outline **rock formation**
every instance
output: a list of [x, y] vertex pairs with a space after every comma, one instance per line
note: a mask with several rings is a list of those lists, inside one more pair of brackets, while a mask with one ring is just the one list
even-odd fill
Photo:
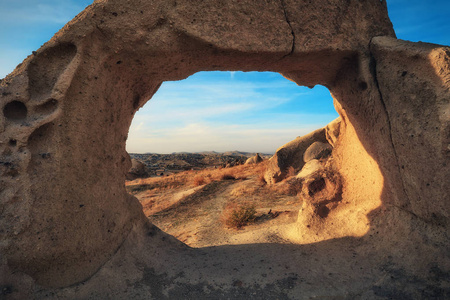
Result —
[[282, 180], [287, 176], [289, 168], [293, 168], [295, 173], [298, 173], [303, 167], [305, 162], [303, 157], [306, 150], [315, 142], [327, 143], [324, 127], [304, 136], [298, 137], [294, 140], [284, 145], [277, 150], [274, 156], [270, 158], [264, 177], [267, 183], [273, 184]]
[[342, 121], [341, 117], [338, 117], [327, 125], [325, 128], [326, 139], [331, 146], [334, 147], [340, 132], [341, 121]]
[[257, 164], [263, 161], [263, 159], [258, 152], [257, 154], [256, 152], [255, 156], [251, 157], [246, 160], [245, 164]]
[[144, 163], [138, 160], [133, 158], [132, 160], [131, 158], [131, 167], [128, 172], [126, 176], [126, 179], [129, 180], [133, 180], [137, 178], [140, 178], [148, 176], [148, 172], [146, 171], [146, 167]]
[[[388, 17], [385, 1], [374, 0], [192, 1], [99, 0], [85, 10], [0, 82], [0, 173], [0, 284], [4, 295], [15, 298], [226, 298], [339, 298], [449, 298], [449, 198], [448, 179], [450, 175], [449, 69], [450, 51], [448, 47], [397, 40]], [[320, 201], [326, 201], [334, 194], [332, 202], [317, 206], [312, 203], [300, 211], [297, 224], [286, 230], [286, 237], [297, 244], [269, 244], [190, 249], [150, 224], [136, 199], [125, 192], [124, 181], [131, 164], [124, 147], [133, 114], [157, 91], [163, 81], [179, 80], [201, 70], [277, 71], [300, 85], [312, 86], [319, 84], [329, 87], [336, 108], [342, 119], [337, 140], [321, 131], [322, 141], [333, 144], [333, 158], [326, 167], [339, 175], [339, 185], [330, 177], [329, 185], [317, 181], [309, 190], [326, 191]]]
[[331, 155], [332, 149], [331, 145], [327, 143], [317, 142], [315, 142], [309, 146], [305, 151], [303, 155], [303, 159], [305, 163], [309, 162], [311, 160], [316, 159], [320, 159], [329, 157]]

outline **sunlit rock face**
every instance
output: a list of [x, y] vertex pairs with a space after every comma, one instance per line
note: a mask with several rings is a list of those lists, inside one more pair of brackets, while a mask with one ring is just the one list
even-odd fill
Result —
[[303, 167], [305, 163], [304, 159], [304, 155], [306, 151], [312, 144], [317, 142], [322, 143], [327, 143], [325, 129], [322, 128], [303, 136], [299, 137], [277, 149], [277, 150], [274, 156], [270, 158], [267, 169], [264, 175], [265, 180], [269, 184], [274, 184], [285, 179], [289, 172], [290, 168], [294, 169], [294, 173], [298, 173]]
[[[440, 284], [448, 271], [449, 261], [443, 253], [448, 250], [449, 106], [449, 48], [397, 41], [383, 1], [330, 0], [240, 1], [122, 1], [96, 1], [0, 82], [0, 173], [0, 251], [0, 284], [9, 295], [25, 298], [67, 297], [94, 298], [176, 298], [187, 297], [238, 298], [244, 295], [266, 298], [350, 297], [355, 294], [363, 298], [393, 297], [406, 288], [409, 296], [446, 295]], [[143, 214], [139, 202], [124, 191], [125, 176], [131, 165], [125, 146], [129, 126], [134, 114], [156, 91], [163, 81], [183, 79], [196, 72], [207, 70], [277, 71], [301, 85], [322, 84], [329, 88], [342, 119], [338, 134], [323, 137], [333, 145], [332, 158], [326, 167], [333, 173], [307, 188], [313, 193], [295, 225], [285, 232], [297, 245], [264, 245], [198, 250], [189, 249], [152, 226]], [[314, 194], [332, 198], [331, 204], [317, 209]], [[320, 242], [313, 245], [298, 244]]]

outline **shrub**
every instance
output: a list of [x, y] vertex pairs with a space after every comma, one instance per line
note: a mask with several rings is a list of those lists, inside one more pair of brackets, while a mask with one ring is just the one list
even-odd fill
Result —
[[205, 178], [202, 176], [196, 176], [193, 178], [193, 182], [194, 186], [199, 186], [204, 184], [205, 182]]
[[232, 175], [228, 173], [224, 173], [226, 174], [222, 174], [221, 179], [222, 180], [234, 180], [236, 179], [235, 176]]
[[250, 205], [241, 205], [231, 210], [225, 220], [226, 225], [229, 227], [236, 228], [238, 229], [249, 224], [250, 223], [254, 222], [256, 218], [256, 210], [254, 206]]

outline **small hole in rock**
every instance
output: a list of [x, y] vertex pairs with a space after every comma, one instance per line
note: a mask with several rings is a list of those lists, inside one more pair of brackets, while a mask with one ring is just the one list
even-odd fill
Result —
[[9, 141], [9, 145], [14, 147], [15, 146], [17, 145], [17, 141], [14, 139], [10, 139]]
[[309, 195], [311, 196], [324, 189], [326, 184], [324, 178], [321, 178], [314, 181], [310, 184], [308, 188], [309, 190]]
[[330, 210], [327, 206], [323, 205], [319, 205], [321, 206], [317, 207], [316, 212], [317, 215], [322, 218], [326, 218], [328, 215], [330, 211]]
[[17, 101], [13, 101], [5, 105], [5, 106], [3, 110], [4, 115], [7, 119], [12, 120], [21, 120], [26, 118], [27, 114], [27, 108], [23, 102]]

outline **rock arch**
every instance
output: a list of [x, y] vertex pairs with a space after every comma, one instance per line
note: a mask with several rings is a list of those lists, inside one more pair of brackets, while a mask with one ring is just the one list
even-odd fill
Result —
[[[124, 147], [133, 114], [156, 92], [162, 81], [182, 79], [200, 70], [277, 71], [301, 85], [323, 84], [330, 89], [345, 126], [339, 146], [338, 166], [345, 182], [343, 197], [349, 205], [319, 222], [312, 215], [302, 218], [295, 234], [304, 235], [307, 224], [312, 231], [305, 240], [310, 242], [349, 236], [363, 236], [361, 243], [370, 246], [393, 240], [408, 245], [400, 236], [407, 234], [419, 244], [426, 238], [433, 241], [432, 253], [438, 254], [419, 267], [407, 262], [411, 276], [418, 276], [419, 271], [429, 271], [439, 262], [449, 263], [441, 255], [448, 245], [445, 234], [448, 224], [449, 128], [449, 48], [397, 41], [388, 17], [385, 1], [316, 1], [292, 0], [270, 1], [132, 1], [98, 0], [68, 24], [40, 49], [30, 56], [0, 83], [2, 113], [0, 117], [1, 139], [1, 229], [2, 274], [11, 274], [5, 284], [12, 286], [25, 277], [30, 282], [49, 287], [65, 287], [88, 279], [93, 275], [116, 280], [101, 272], [116, 262], [112, 257], [132, 255], [153, 249], [155, 257], [149, 255], [142, 277], [153, 274], [159, 251], [188, 251], [148, 223], [137, 201], [126, 193], [123, 184], [130, 162]], [[352, 211], [366, 214], [356, 220], [368, 224], [355, 227], [345, 219]], [[374, 253], [376, 263], [386, 263], [379, 247]], [[151, 295], [155, 298], [161, 286], [151, 285]], [[371, 239], [373, 229], [382, 234], [383, 238]], [[391, 256], [395, 263], [399, 263], [402, 251]], [[94, 277], [89, 284], [105, 287]], [[419, 247], [415, 257], [424, 252], [425, 247]], [[236, 286], [229, 282], [225, 287], [232, 289]], [[138, 250], [132, 250], [131, 240]]]

